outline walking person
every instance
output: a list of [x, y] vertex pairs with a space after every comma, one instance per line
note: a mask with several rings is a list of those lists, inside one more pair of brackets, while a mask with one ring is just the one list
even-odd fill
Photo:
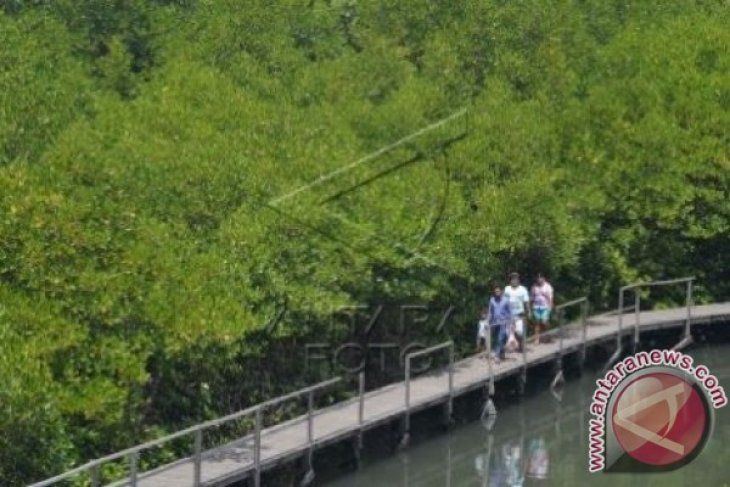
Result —
[[505, 359], [505, 346], [507, 339], [508, 330], [511, 320], [511, 313], [509, 301], [504, 298], [502, 290], [500, 286], [495, 286], [487, 307], [486, 320], [489, 325], [491, 335], [493, 337], [493, 350], [496, 362]]
[[489, 353], [487, 340], [488, 338], [488, 333], [490, 333], [488, 317], [488, 304], [482, 312], [481, 317], [478, 323], [477, 336], [477, 341], [476, 345], [477, 349], [477, 354], [485, 354], [481, 357], [486, 359], [486, 355]]
[[520, 277], [518, 273], [514, 272], [510, 274], [510, 284], [504, 288], [504, 295], [509, 303], [511, 318], [511, 324], [519, 344], [518, 351], [522, 351], [524, 347], [525, 335], [525, 317], [529, 315], [530, 307], [530, 297], [527, 290], [520, 282]]
[[549, 322], [551, 311], [553, 307], [553, 287], [546, 279], [543, 274], [539, 273], [535, 283], [532, 288], [532, 303], [533, 315], [535, 322], [535, 342], [540, 344], [540, 333], [546, 330]]

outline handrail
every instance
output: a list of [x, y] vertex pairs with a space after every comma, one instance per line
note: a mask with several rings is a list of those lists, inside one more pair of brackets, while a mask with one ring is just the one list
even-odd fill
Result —
[[[135, 487], [137, 481], [140, 452], [150, 449], [189, 435], [194, 435], [193, 475], [195, 487], [201, 486], [202, 446], [203, 431], [255, 413], [254, 434], [254, 467], [253, 486], [260, 487], [261, 463], [261, 438], [263, 426], [263, 413], [265, 409], [302, 396], [308, 395], [308, 410], [306, 415], [310, 465], [311, 470], [311, 456], [315, 443], [313, 431], [313, 421], [315, 416], [313, 396], [316, 391], [329, 387], [341, 381], [342, 377], [336, 377], [266, 401], [239, 411], [186, 428], [157, 439], [90, 461], [66, 472], [30, 485], [29, 487], [47, 487], [85, 472], [89, 472], [92, 487], [99, 487], [101, 466], [106, 463], [126, 458], [129, 463], [130, 471], [128, 478], [131, 486]], [[686, 283], [686, 296], [687, 318], [684, 338], [678, 345], [691, 341], [691, 313], [694, 276], [674, 279], [635, 283], [623, 286], [619, 290], [617, 348], [606, 368], [620, 356], [622, 349], [624, 297], [627, 291], [634, 290], [635, 294], [634, 308], [636, 315], [634, 343], [638, 344], [639, 332], [640, 300], [639, 289], [646, 287]], [[431, 354], [445, 349], [449, 349], [448, 380], [448, 414], [452, 415], [454, 396], [454, 342], [450, 340], [443, 343], [409, 353], [405, 357], [405, 431], [404, 440], [408, 438], [410, 426], [411, 363], [413, 359]], [[582, 356], [585, 361], [588, 308], [589, 304], [586, 297], [581, 297], [555, 306], [560, 336], [560, 347], [559, 358], [563, 358], [563, 346], [564, 310], [570, 307], [582, 305]], [[361, 435], [364, 422], [365, 373], [361, 371], [359, 375], [358, 421]], [[526, 372], [526, 354], [523, 346], [523, 357]], [[494, 379], [490, 361], [489, 376]], [[487, 340], [491, 341], [491, 330]], [[491, 343], [487, 347], [491, 350]]]
[[684, 337], [677, 346], [688, 343], [691, 338], [691, 311], [693, 284], [696, 278], [692, 276], [679, 278], [635, 283], [623, 286], [619, 289], [617, 346], [615, 352], [609, 359], [605, 367], [605, 370], [618, 359], [623, 351], [622, 339], [623, 325], [624, 295], [627, 291], [633, 290], [635, 294], [634, 310], [635, 314], [634, 332], [633, 343], [634, 349], [638, 348], [640, 336], [640, 310], [641, 298], [639, 292], [640, 288], [670, 285], [686, 283], [686, 300], [687, 316], [685, 324], [685, 328]]
[[445, 349], [449, 349], [449, 366], [448, 371], [449, 389], [448, 414], [450, 418], [453, 411], [453, 385], [454, 363], [454, 342], [450, 340], [428, 348], [413, 352], [407, 354], [405, 358], [405, 408], [403, 444], [407, 444], [410, 433], [410, 393], [411, 371], [411, 359], [429, 354]]
[[[634, 347], [639, 341], [639, 327], [641, 298], [638, 291], [642, 288], [687, 283], [686, 294], [687, 320], [685, 330], [685, 339], [690, 333], [691, 311], [692, 288], [695, 277], [693, 276], [680, 278], [636, 283], [624, 286], [620, 289], [619, 300], [619, 309], [623, 309], [624, 297], [624, 293], [630, 290], [634, 290], [635, 296], [634, 310], [635, 314], [634, 341]], [[619, 337], [621, 333], [623, 322], [623, 312], [619, 316]]]
[[623, 290], [628, 290], [634, 288], [641, 287], [660, 286], [664, 285], [677, 284], [687, 282], [691, 282], [697, 279], [693, 276], [688, 277], [677, 278], [666, 280], [648, 281], [640, 282], [626, 285], [621, 288]]
[[164, 444], [179, 438], [193, 434], [197, 434], [205, 430], [260, 411], [264, 409], [333, 385], [341, 381], [341, 377], [336, 377], [308, 387], [277, 397], [228, 415], [201, 423], [170, 434], [163, 437], [140, 444], [88, 462], [63, 473], [29, 485], [29, 487], [45, 487], [53, 485], [60, 481], [69, 479], [79, 474], [90, 471], [104, 464], [127, 457], [133, 458], [141, 452]]
[[556, 306], [555, 307], [556, 312], [566, 308], [574, 306], [581, 303], [587, 302], [587, 297], [583, 297], [577, 298], [567, 302], [561, 304]]
[[407, 354], [406, 359], [411, 359], [430, 354], [434, 352], [438, 351], [442, 349], [453, 347], [453, 341], [447, 341], [428, 348], [422, 349], [417, 351], [411, 352]]
[[559, 347], [559, 358], [562, 364], [564, 341], [564, 334], [563, 330], [564, 320], [564, 310], [579, 305], [581, 306], [581, 318], [582, 340], [583, 345], [581, 355], [581, 360], [584, 362], [585, 358], [586, 338], [587, 334], [588, 298], [584, 296], [556, 306], [555, 309], [558, 321]]

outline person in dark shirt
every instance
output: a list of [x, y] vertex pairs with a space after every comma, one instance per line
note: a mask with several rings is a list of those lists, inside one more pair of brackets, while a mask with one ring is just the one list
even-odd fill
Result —
[[510, 304], [508, 300], [504, 298], [501, 286], [495, 286], [492, 297], [488, 301], [486, 309], [486, 320], [489, 324], [493, 336], [497, 339], [493, 340], [494, 346], [494, 352], [497, 360], [503, 360], [505, 357], [505, 345], [507, 338], [508, 327], [511, 320], [511, 313]]

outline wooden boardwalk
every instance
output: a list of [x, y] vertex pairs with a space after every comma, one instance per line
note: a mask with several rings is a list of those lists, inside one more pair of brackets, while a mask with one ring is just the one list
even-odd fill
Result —
[[[312, 435], [315, 448], [356, 435], [360, 432], [403, 416], [406, 412], [405, 383], [401, 382], [366, 393], [364, 397], [362, 419], [360, 424], [360, 401], [356, 398], [316, 411], [313, 421]], [[201, 484], [209, 486], [224, 486], [252, 475], [254, 468], [254, 436], [252, 435], [203, 453], [201, 467]], [[260, 465], [264, 470], [307, 454], [310, 449], [308, 438], [308, 416], [304, 416], [261, 431], [261, 448]], [[410, 388], [410, 412], [418, 411], [436, 404], [447, 402], [450, 396], [448, 385], [449, 374], [445, 369], [412, 378]], [[137, 484], [142, 487], [194, 487], [194, 463], [190, 458], [138, 475]], [[453, 377], [453, 396], [482, 387], [489, 381], [487, 362], [477, 355], [455, 362]], [[677, 328], [685, 325], [687, 318], [686, 307], [666, 310], [641, 312], [639, 330], [644, 331], [663, 328]], [[619, 316], [607, 314], [591, 317], [586, 328], [585, 347], [617, 338], [619, 329]], [[692, 324], [729, 322], [730, 318], [730, 303], [693, 306], [691, 320]], [[525, 355], [527, 368], [560, 357], [560, 339], [547, 344], [528, 345]], [[511, 358], [493, 366], [494, 380], [526, 370], [522, 354], [514, 354]], [[563, 355], [584, 348], [583, 334], [579, 325], [566, 326], [563, 335]], [[634, 335], [635, 314], [623, 314], [622, 335]], [[128, 480], [113, 485], [131, 485]]]

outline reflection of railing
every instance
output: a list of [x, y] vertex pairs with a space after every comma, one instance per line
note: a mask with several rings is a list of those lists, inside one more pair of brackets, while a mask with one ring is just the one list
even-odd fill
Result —
[[261, 456], [261, 434], [263, 419], [263, 413], [267, 408], [304, 396], [308, 396], [308, 410], [307, 417], [309, 446], [313, 448], [313, 427], [314, 409], [313, 398], [316, 391], [329, 387], [339, 382], [341, 378], [337, 377], [248, 408], [226, 416], [205, 422], [152, 441], [97, 459], [59, 475], [31, 485], [30, 487], [44, 487], [53, 485], [61, 481], [70, 479], [80, 474], [89, 473], [92, 487], [98, 487], [101, 483], [101, 469], [102, 465], [118, 460], [126, 458], [129, 465], [128, 486], [137, 487], [139, 458], [141, 452], [166, 444], [177, 439], [193, 435], [193, 480], [196, 487], [201, 485], [202, 444], [204, 431], [238, 419], [254, 415], [255, 419], [254, 432], [254, 481], [256, 486], [260, 486]]
[[440, 350], [449, 349], [448, 379], [448, 391], [449, 395], [448, 404], [448, 414], [450, 417], [453, 410], [453, 405], [454, 389], [453, 385], [454, 365], [454, 345], [452, 341], [448, 341], [431, 347], [407, 354], [405, 360], [405, 416], [404, 420], [405, 428], [405, 433], [404, 438], [407, 440], [410, 430], [411, 394], [411, 360], [415, 358], [431, 354]]
[[[487, 421], [482, 422], [487, 436], [486, 453], [485, 460], [490, 458], [493, 452], [494, 444], [526, 437], [528, 433], [533, 436], [548, 430], [556, 431], [559, 436], [564, 428], [559, 427], [565, 424], [575, 425], [577, 418], [581, 428], [577, 432], [574, 427], [568, 428], [577, 438], [585, 438], [584, 427], [587, 422], [583, 416], [588, 413], [588, 408], [584, 401], [586, 391], [582, 391], [578, 403], [568, 402], [556, 402], [557, 408], [552, 410], [549, 414], [543, 411], [539, 414], [525, 418], [524, 414], [520, 414], [519, 421], [519, 429], [514, 427], [500, 429], [496, 432], [492, 429], [494, 424]], [[400, 462], [404, 469], [409, 465], [418, 463], [421, 467], [415, 475], [409, 474], [403, 476], [403, 487], [426, 484], [443, 475], [444, 467], [442, 463], [434, 462], [430, 456], [426, 462], [419, 462], [407, 452], [404, 452], [406, 461]], [[446, 485], [449, 485], [448, 471], [466, 472], [468, 468], [463, 468], [461, 464], [468, 462], [469, 467], [473, 466], [475, 457], [485, 451], [485, 446], [472, 441], [459, 441], [459, 447], [468, 446], [455, 455], [449, 455], [448, 445], [454, 439], [450, 436], [446, 437], [447, 451], [445, 456], [447, 476]], [[489, 485], [488, 470], [482, 477], [484, 486]], [[513, 426], [514, 418], [504, 418], [506, 423]], [[413, 455], [422, 455], [424, 451], [420, 450]], [[519, 409], [524, 406], [518, 405]]]
[[685, 303], [687, 314], [683, 339], [673, 348], [679, 348], [687, 344], [691, 341], [691, 314], [693, 286], [695, 277], [685, 277], [675, 279], [646, 282], [637, 283], [621, 287], [619, 291], [617, 347], [616, 350], [607, 363], [606, 368], [607, 368], [618, 359], [623, 351], [622, 340], [624, 309], [624, 296], [627, 291], [633, 291], [635, 298], [633, 307], [635, 315], [633, 344], [635, 350], [638, 347], [640, 335], [640, 311], [641, 298], [640, 291], [644, 288], [682, 284], [686, 284], [686, 296]]

